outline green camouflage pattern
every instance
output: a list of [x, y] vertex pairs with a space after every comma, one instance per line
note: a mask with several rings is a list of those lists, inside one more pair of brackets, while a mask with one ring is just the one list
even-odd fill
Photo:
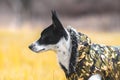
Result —
[[67, 79], [70, 80], [76, 80], [80, 79], [87, 80], [94, 74], [100, 74], [102, 76], [102, 80], [120, 80], [120, 47], [108, 46], [97, 44], [91, 43], [90, 37], [89, 39], [85, 34], [79, 33], [79, 35], [76, 35], [78, 39], [78, 50], [77, 48], [78, 52], [77, 59], [76, 58], [75, 72], [70, 75]]

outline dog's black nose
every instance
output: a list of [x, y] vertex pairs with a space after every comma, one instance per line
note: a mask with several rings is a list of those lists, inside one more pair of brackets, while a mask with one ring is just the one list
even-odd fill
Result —
[[30, 49], [32, 49], [34, 47], [30, 45], [29, 48]]

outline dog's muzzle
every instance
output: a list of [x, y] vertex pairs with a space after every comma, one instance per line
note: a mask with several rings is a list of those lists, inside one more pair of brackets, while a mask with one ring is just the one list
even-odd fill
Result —
[[35, 52], [37, 52], [37, 47], [36, 49], [35, 44], [31, 44], [29, 47], [29, 49]]
[[39, 49], [38, 44], [36, 44], [32, 43], [29, 47], [29, 49], [33, 51], [34, 52], [39, 53], [37, 52], [43, 51], [46, 49], [44, 48], [40, 48]]

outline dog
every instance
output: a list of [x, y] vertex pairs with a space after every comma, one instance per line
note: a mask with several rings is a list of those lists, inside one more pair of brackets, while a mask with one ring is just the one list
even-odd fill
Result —
[[48, 27], [42, 31], [41, 36], [38, 40], [32, 43], [29, 47], [32, 51], [36, 52], [36, 53], [49, 50], [53, 50], [58, 53], [57, 54], [58, 61], [65, 74], [67, 80], [76, 80], [80, 79], [87, 80], [120, 80], [120, 47], [108, 46], [92, 43], [89, 37], [86, 35], [82, 33], [76, 31], [74, 28], [70, 27], [64, 28], [57, 15], [55, 11], [52, 11], [52, 24]]

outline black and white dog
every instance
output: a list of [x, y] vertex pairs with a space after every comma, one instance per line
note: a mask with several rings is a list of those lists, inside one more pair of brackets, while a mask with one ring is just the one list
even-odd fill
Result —
[[87, 80], [120, 80], [120, 49], [116, 47], [102, 45], [96, 44], [91, 43], [91, 41], [89, 37], [88, 37], [84, 34], [78, 32], [74, 29], [70, 27], [64, 28], [57, 16], [55, 11], [52, 11], [52, 19], [53, 23], [41, 33], [41, 35], [40, 39], [30, 45], [29, 48], [33, 51], [37, 53], [42, 51], [53, 50], [57, 52], [57, 55], [60, 66], [61, 66], [65, 73], [67, 80], [76, 80], [80, 79]]

